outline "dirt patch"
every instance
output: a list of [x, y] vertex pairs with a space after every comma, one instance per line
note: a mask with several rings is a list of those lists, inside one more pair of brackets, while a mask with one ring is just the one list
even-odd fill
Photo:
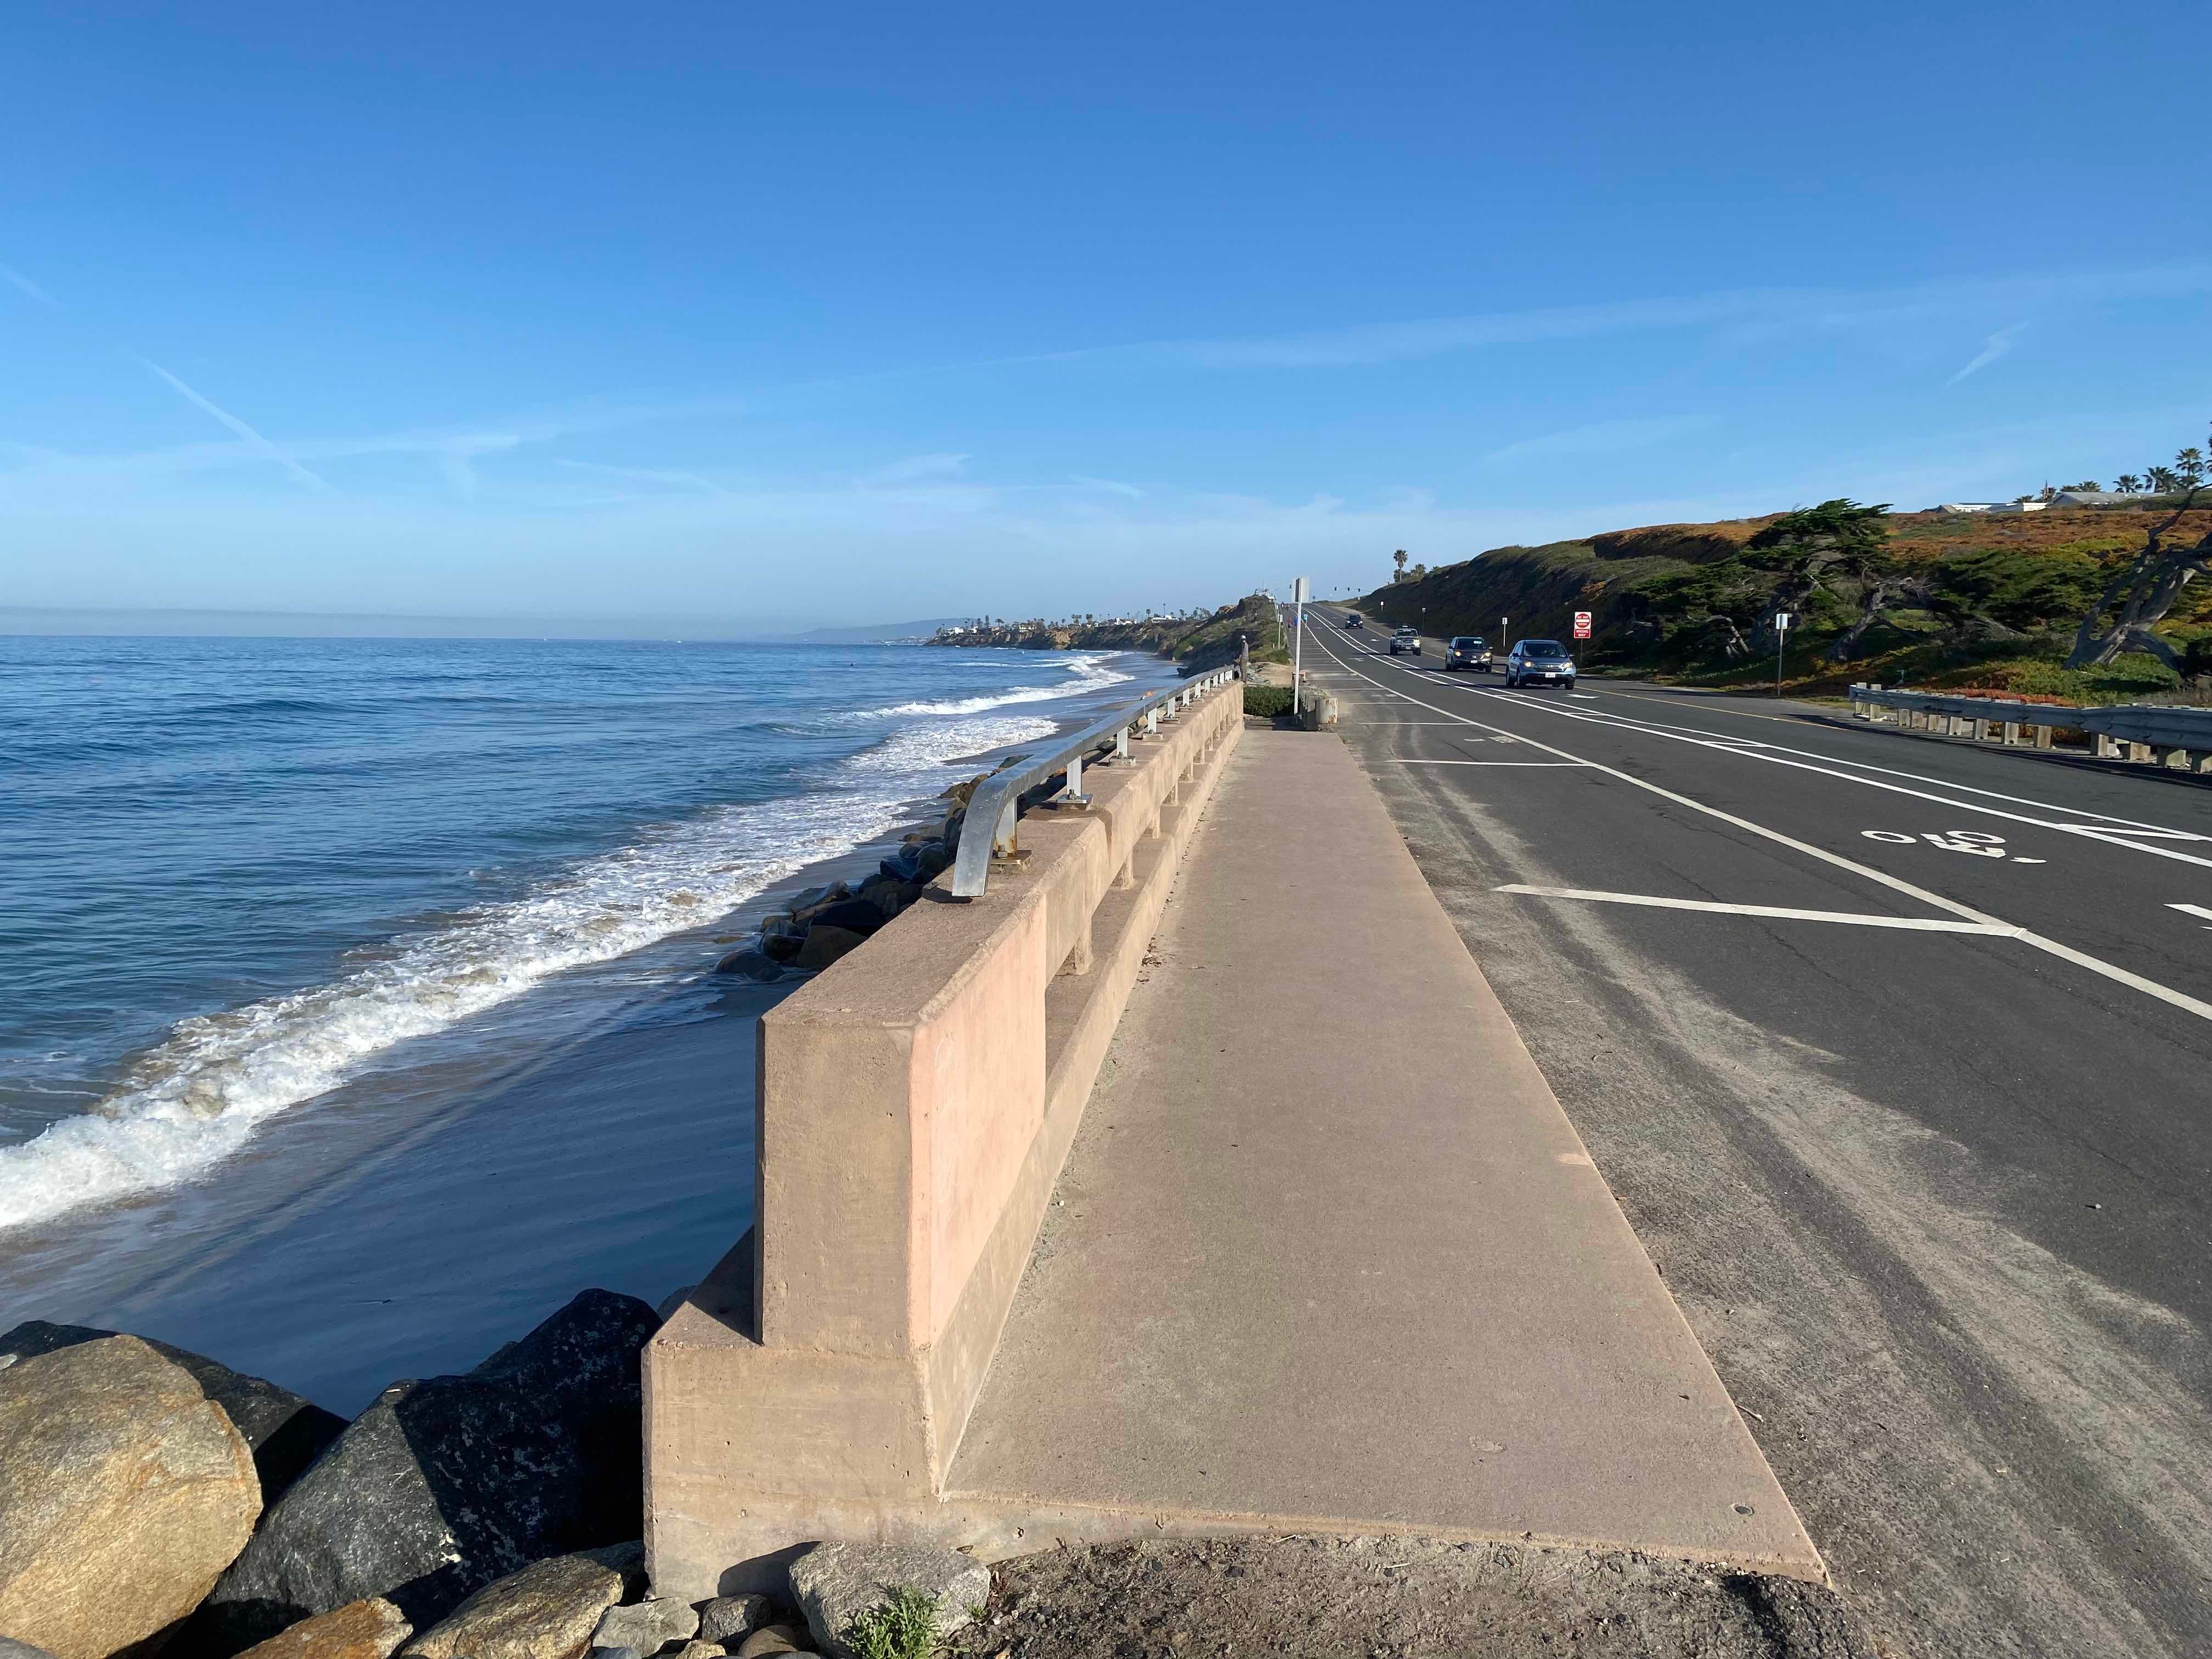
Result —
[[1628, 1552], [1591, 1552], [1528, 1545], [1450, 1544], [1400, 1539], [1171, 1540], [1059, 1550], [1000, 1564], [985, 1615], [945, 1650], [967, 1659], [1115, 1659], [1256, 1654], [1307, 1656], [1578, 1656], [1589, 1659], [1878, 1659], [1879, 1650], [1828, 1590], [1796, 1582], [1703, 1568]]

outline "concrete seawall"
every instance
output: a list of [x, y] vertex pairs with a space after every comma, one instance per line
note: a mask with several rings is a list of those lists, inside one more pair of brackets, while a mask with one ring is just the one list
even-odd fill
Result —
[[1118, 766], [1087, 769], [1088, 810], [1034, 811], [1022, 822], [1026, 861], [994, 872], [988, 893], [969, 904], [922, 903], [763, 1017], [759, 1052], [757, 1222], [667, 1322], [645, 1354], [647, 1548], [656, 1589], [689, 1600], [773, 1584], [790, 1551], [817, 1538], [971, 1541], [976, 1522], [945, 1503], [945, 1477], [981, 1387], [1053, 1188], [1200, 810], [1243, 727], [1241, 695], [1234, 685], [1206, 698]]

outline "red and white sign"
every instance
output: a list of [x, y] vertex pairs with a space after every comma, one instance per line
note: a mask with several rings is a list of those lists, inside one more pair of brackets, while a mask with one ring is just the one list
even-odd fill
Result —
[[1573, 616], [1573, 637], [1579, 640], [1587, 640], [1592, 636], [1592, 613], [1586, 611], [1576, 611]]

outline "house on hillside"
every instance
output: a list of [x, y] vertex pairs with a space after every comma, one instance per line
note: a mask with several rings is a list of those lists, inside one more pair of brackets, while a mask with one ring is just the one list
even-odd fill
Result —
[[2023, 501], [2000, 502], [1953, 502], [1942, 504], [1938, 510], [1950, 514], [2008, 514], [2043, 511], [2051, 502], [2032, 498]]
[[2062, 491], [2054, 495], [2051, 506], [2087, 506], [2104, 507], [2129, 505], [2135, 498], [2126, 494], [2115, 491]]

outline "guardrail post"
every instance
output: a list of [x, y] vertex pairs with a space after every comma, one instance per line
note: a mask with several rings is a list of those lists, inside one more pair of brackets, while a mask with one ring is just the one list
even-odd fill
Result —
[[2054, 728], [2049, 725], [2039, 724], [2034, 727], [2033, 744], [2037, 748], [2048, 750], [2053, 747], [2055, 741]]
[[995, 858], [1011, 858], [1018, 852], [1017, 829], [1018, 819], [1016, 798], [1009, 796], [1003, 806], [994, 832], [993, 850]]
[[1115, 760], [1126, 763], [1129, 758], [1130, 727], [1124, 726], [1116, 732]]
[[1063, 803], [1072, 805], [1087, 805], [1090, 799], [1083, 793], [1082, 783], [1083, 758], [1079, 755], [1068, 759], [1066, 770], [1066, 786], [1060, 799]]
[[2001, 741], [2008, 746], [2017, 745], [2021, 740], [2021, 726], [2018, 721], [2005, 721], [2002, 726]]
[[2096, 757], [2100, 758], [2118, 758], [2120, 755], [2120, 744], [2109, 733], [2099, 732], [2094, 734]]

